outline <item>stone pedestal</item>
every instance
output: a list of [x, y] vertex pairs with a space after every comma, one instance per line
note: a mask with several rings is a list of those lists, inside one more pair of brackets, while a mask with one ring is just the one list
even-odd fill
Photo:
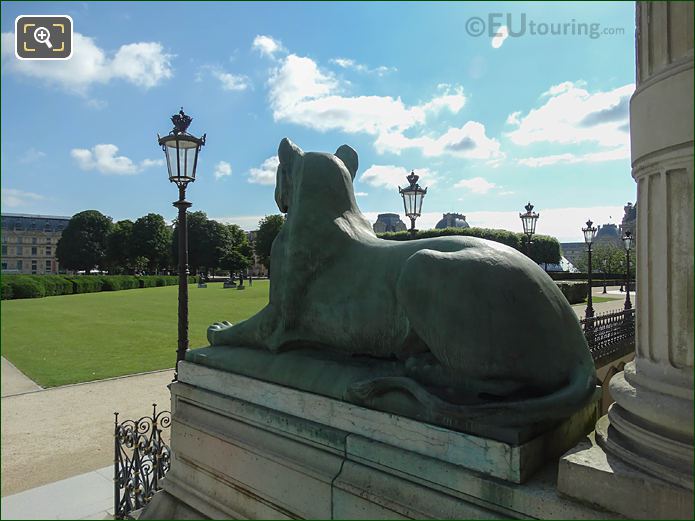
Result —
[[164, 491], [157, 494], [140, 518], [304, 518], [317, 519], [491, 518], [606, 518], [610, 515], [558, 497], [554, 488], [556, 455], [588, 431], [595, 420], [596, 402], [551, 431], [520, 445], [494, 441], [378, 411], [363, 408], [334, 399], [183, 361], [179, 366], [179, 381], [172, 384], [172, 466], [164, 481]]
[[[587, 488], [581, 491], [570, 485], [578, 480], [570, 474], [586, 471], [570, 454], [561, 466], [559, 488], [563, 493], [638, 517], [693, 517], [693, 134], [693, 3], [645, 2], [637, 6], [637, 88], [631, 100], [630, 117], [633, 176], [637, 183], [637, 283], [640, 288], [636, 311], [636, 358], [610, 381], [610, 391], [615, 401], [596, 429], [597, 450], [621, 462], [615, 473], [621, 486]], [[616, 495], [623, 495], [621, 505], [628, 509], [636, 497], [646, 497], [644, 510], [629, 513], [616, 503]]]

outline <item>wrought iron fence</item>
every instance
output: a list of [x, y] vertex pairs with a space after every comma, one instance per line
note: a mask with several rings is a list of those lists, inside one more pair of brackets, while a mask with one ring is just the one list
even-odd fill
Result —
[[635, 309], [625, 309], [620, 311], [598, 314], [590, 318], [585, 318], [580, 321], [584, 331], [592, 356], [597, 367], [604, 365], [635, 350]]
[[126, 420], [119, 423], [117, 411], [115, 414], [114, 427], [114, 519], [127, 519], [130, 513], [143, 507], [149, 502], [156, 491], [161, 489], [161, 480], [170, 468], [170, 450], [162, 438], [162, 431], [171, 425], [171, 413], [167, 411], [157, 412], [157, 405], [153, 404], [152, 415], [143, 417], [138, 420]]

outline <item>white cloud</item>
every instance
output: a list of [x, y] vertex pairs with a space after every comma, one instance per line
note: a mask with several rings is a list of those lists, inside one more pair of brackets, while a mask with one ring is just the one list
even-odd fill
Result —
[[158, 159], [154, 160], [150, 159], [146, 159], [142, 161], [141, 160], [140, 167], [142, 169], [158, 166], [157, 167], [165, 166], [165, 161], [162, 159]]
[[260, 220], [266, 217], [261, 215], [259, 216], [236, 216], [214, 217], [210, 217], [210, 219], [219, 222], [226, 224], [236, 224], [241, 228], [246, 231], [251, 231], [258, 230]]
[[37, 162], [47, 155], [43, 152], [32, 147], [27, 149], [23, 155], [18, 159], [18, 162], [24, 164], [29, 164]]
[[411, 139], [400, 132], [386, 132], [379, 135], [375, 141], [375, 149], [380, 153], [387, 152], [398, 153], [407, 148], [419, 149], [424, 155], [429, 157], [445, 155], [473, 159], [496, 159], [504, 156], [500, 149], [500, 143], [496, 139], [487, 137], [484, 125], [473, 121], [469, 121], [460, 128], [450, 128], [444, 133], [436, 138], [425, 134]]
[[357, 197], [364, 197], [368, 196], [368, 193], [366, 192], [356, 192], [353, 194]]
[[253, 41], [252, 48], [257, 51], [263, 56], [274, 58], [276, 53], [282, 53], [286, 52], [280, 41], [266, 35], [257, 35]]
[[1, 190], [1, 202], [3, 207], [15, 208], [25, 206], [37, 201], [41, 201], [45, 199], [45, 197], [41, 195], [16, 189], [6, 188]]
[[488, 181], [481, 177], [474, 177], [474, 178], [462, 180], [458, 182], [453, 186], [456, 188], [463, 188], [468, 190], [473, 193], [478, 194], [486, 194], [492, 189], [496, 187], [496, 184]]
[[272, 156], [263, 161], [263, 162], [259, 168], [250, 168], [248, 182], [251, 183], [265, 185], [274, 185], [276, 180], [276, 175], [279, 164], [279, 160], [277, 156]]
[[86, 106], [89, 108], [96, 110], [101, 110], [107, 107], [108, 106], [108, 102], [101, 100], [92, 98], [86, 101]]
[[519, 116], [520, 116], [522, 112], [520, 111], [515, 111], [508, 116], [506, 120], [506, 123], [512, 125], [519, 125], [520, 121], [519, 120]]
[[215, 179], [219, 179], [223, 177], [230, 176], [232, 175], [232, 169], [231, 164], [225, 161], [220, 161], [215, 165], [214, 174]]
[[618, 160], [630, 159], [630, 151], [628, 147], [623, 146], [608, 150], [582, 154], [566, 153], [553, 155], [521, 158], [517, 160], [518, 164], [531, 167], [542, 167], [560, 163], [565, 164], [590, 163]]
[[496, 49], [501, 47], [505, 40], [508, 38], [509, 34], [507, 26], [501, 26], [498, 30], [494, 37], [492, 38], [491, 43], [492, 47]]
[[[401, 99], [388, 96], [343, 96], [344, 87], [330, 71], [322, 71], [312, 59], [289, 54], [272, 73], [268, 82], [270, 102], [275, 121], [290, 122], [320, 131], [337, 130], [349, 133], [364, 133], [377, 137], [374, 141], [377, 153], [391, 152], [397, 154], [408, 148], [419, 149], [427, 156], [449, 155], [477, 159], [489, 159], [501, 156], [499, 141], [486, 136], [484, 124], [470, 121], [458, 128], [450, 128], [439, 136], [426, 135], [423, 126], [429, 116], [445, 111], [455, 114], [459, 113], [467, 101], [461, 87], [442, 86], [445, 90], [429, 101], [418, 105], [407, 106]], [[416, 135], [407, 137], [406, 132]]]
[[568, 81], [551, 87], [541, 98], [548, 98], [543, 106], [529, 111], [525, 116], [518, 112], [511, 113], [506, 122], [517, 127], [507, 134], [516, 145], [528, 145], [534, 143], [550, 143], [563, 144], [594, 143], [604, 147], [624, 147], [629, 145], [628, 123], [629, 99], [635, 88], [633, 83], [605, 92], [597, 92], [591, 93], [585, 89], [583, 82], [572, 82]]
[[363, 64], [358, 63], [354, 60], [345, 58], [335, 58], [330, 60], [330, 62], [344, 69], [348, 69], [367, 74], [375, 74], [379, 76], [382, 76], [388, 73], [394, 72], [398, 69], [394, 67], [380, 66], [373, 68], [371, 68]]
[[84, 95], [92, 84], [104, 84], [114, 80], [122, 80], [146, 89], [153, 87], [174, 75], [171, 66], [172, 55], [166, 53], [159, 42], [141, 42], [122, 45], [111, 57], [104, 50], [97, 46], [94, 39], [76, 32], [73, 35], [73, 54], [70, 60], [42, 61], [27, 61], [17, 60], [14, 56], [14, 37], [12, 32], [2, 33], [2, 55], [3, 67], [12, 73], [43, 82], [50, 85], [57, 85], [68, 91]]
[[[382, 187], [392, 189], [399, 186], [404, 187], [408, 185], [406, 178], [412, 171], [405, 168], [392, 165], [373, 165], [366, 169], [358, 180], [375, 187]], [[418, 183], [423, 187], [435, 185], [437, 181], [437, 173], [425, 168], [415, 170], [416, 174], [420, 176]]]
[[134, 163], [131, 159], [125, 156], [117, 156], [118, 146], [111, 144], [98, 144], [90, 149], [81, 149], [77, 148], [71, 150], [71, 155], [82, 170], [96, 170], [103, 174], [130, 175], [136, 174], [146, 168], [154, 166], [161, 166], [164, 164], [163, 160], [157, 160], [145, 159], [139, 164]]
[[248, 89], [250, 86], [250, 79], [244, 75], [237, 75], [218, 69], [212, 69], [212, 75], [220, 81], [223, 90], [234, 91], [242, 91]]

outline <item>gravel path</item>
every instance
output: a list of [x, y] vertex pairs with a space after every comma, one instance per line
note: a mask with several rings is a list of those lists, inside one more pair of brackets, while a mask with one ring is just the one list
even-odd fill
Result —
[[[161, 371], [4, 396], [5, 367], [3, 358], [3, 396], [1, 400], [1, 495], [5, 496], [104, 467], [113, 463], [113, 412], [119, 411], [121, 420], [138, 418], [151, 413], [153, 403], [157, 403], [160, 410], [170, 410], [170, 394], [167, 386], [173, 378], [173, 370]], [[168, 430], [165, 434], [168, 443]]]

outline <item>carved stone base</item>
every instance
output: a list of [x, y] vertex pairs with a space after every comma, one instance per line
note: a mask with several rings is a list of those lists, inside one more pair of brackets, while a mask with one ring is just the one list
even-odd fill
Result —
[[[642, 519], [693, 519], [693, 491], [672, 484], [628, 464], [623, 460], [606, 451], [597, 443], [593, 433], [561, 458], [558, 475], [558, 491], [566, 496], [619, 513], [629, 518]], [[608, 416], [603, 416], [596, 425], [596, 436], [606, 439], [611, 437]]]
[[585, 434], [593, 424], [596, 404], [560, 425], [557, 429], [518, 446], [458, 432], [317, 395], [186, 362], [179, 363], [179, 381], [172, 385], [172, 466], [164, 482], [164, 489], [146, 509], [140, 519], [168, 517], [251, 518], [497, 518], [501, 517], [604, 518], [612, 516], [557, 497], [553, 464], [530, 476], [553, 455]]

